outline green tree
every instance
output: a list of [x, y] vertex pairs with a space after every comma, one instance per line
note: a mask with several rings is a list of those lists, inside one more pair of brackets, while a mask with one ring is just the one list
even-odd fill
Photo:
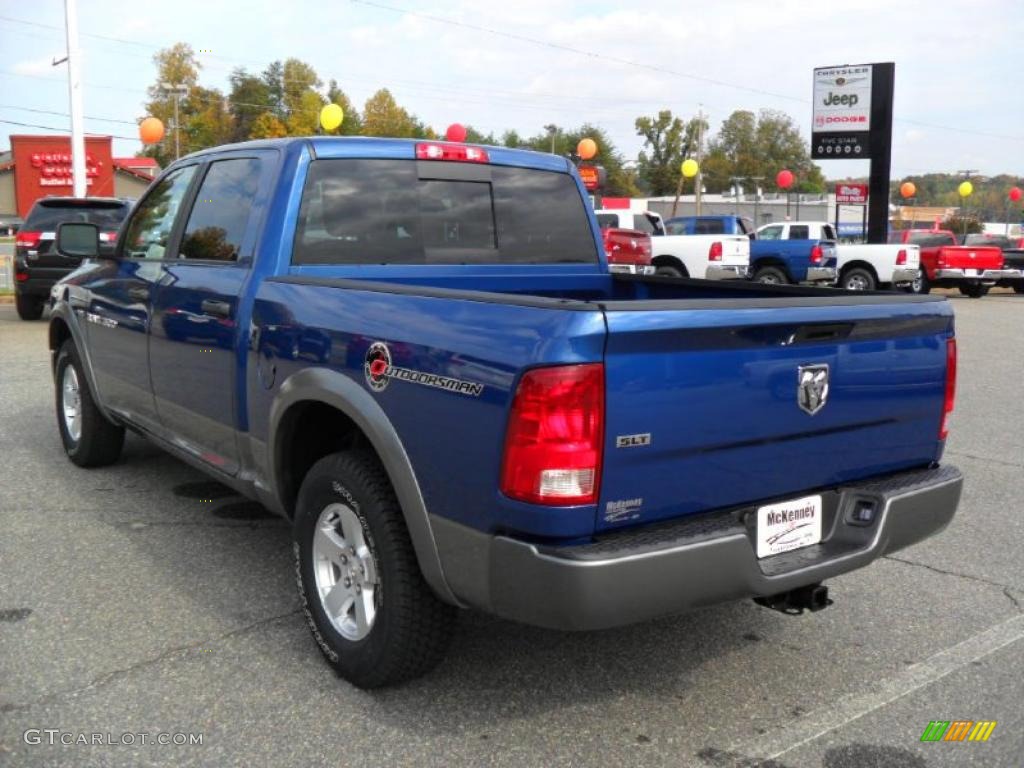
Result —
[[673, 116], [671, 110], [661, 110], [655, 118], [643, 116], [636, 119], [635, 126], [638, 135], [644, 139], [644, 149], [639, 153], [638, 164], [639, 177], [647, 191], [653, 196], [673, 195], [678, 187], [681, 173], [680, 168], [683, 161], [695, 151], [701, 121], [696, 118], [688, 121]]
[[946, 218], [941, 224], [941, 228], [949, 230], [957, 235], [972, 234], [984, 232], [984, 226], [981, 219], [975, 214], [971, 213], [956, 213]]
[[763, 110], [757, 115], [750, 111], [740, 110], [732, 113], [723, 123], [718, 133], [710, 143], [710, 150], [704, 164], [703, 178], [708, 191], [722, 191], [730, 187], [732, 177], [761, 177], [763, 186], [773, 188], [775, 175], [782, 169], [790, 169], [797, 178], [792, 191], [809, 192], [825, 192], [825, 181], [819, 167], [810, 160], [807, 145], [791, 117], [783, 113], [771, 110]]
[[310, 103], [306, 95], [320, 88], [322, 84], [316, 72], [310, 65], [295, 58], [289, 58], [284, 63], [282, 70], [281, 90], [284, 114], [285, 118], [291, 117], [294, 113], [306, 110]]
[[231, 142], [234, 138], [234, 120], [227, 101], [222, 93], [216, 89], [207, 89], [197, 85], [190, 93], [190, 100], [194, 101], [197, 111], [191, 116], [185, 128], [190, 152]]
[[[604, 167], [607, 174], [607, 181], [603, 194], [609, 196], [638, 196], [640, 192], [631, 173], [624, 168], [625, 160], [608, 135], [604, 130], [591, 124], [584, 124], [575, 129], [559, 129], [555, 135], [555, 154], [565, 157], [573, 155], [580, 140], [588, 137], [594, 140], [598, 147], [598, 153], [593, 162]], [[536, 151], [546, 153], [551, 153], [552, 136], [550, 131], [544, 130], [520, 144]], [[510, 138], [506, 133], [505, 138]]]
[[381, 88], [366, 101], [363, 112], [363, 134], [368, 136], [406, 138], [422, 137], [425, 132], [424, 126], [412, 115], [398, 105], [393, 96], [386, 88]]
[[474, 144], [496, 145], [499, 144], [493, 133], [483, 134], [482, 132], [470, 125], [466, 125], [466, 142]]
[[270, 89], [265, 80], [258, 76], [248, 74], [243, 68], [237, 68], [229, 77], [231, 88], [228, 98], [229, 106], [234, 122], [232, 134], [232, 141], [244, 141], [250, 137], [256, 119], [265, 112], [273, 112], [274, 104]]
[[327, 102], [337, 104], [342, 108], [344, 115], [342, 125], [330, 134], [335, 135], [359, 135], [362, 131], [362, 120], [359, 113], [356, 109], [347, 95], [340, 88], [335, 80], [331, 78], [327, 93]]

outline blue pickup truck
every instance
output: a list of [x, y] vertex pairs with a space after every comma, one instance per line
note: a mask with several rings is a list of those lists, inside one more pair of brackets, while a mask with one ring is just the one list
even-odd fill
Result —
[[837, 255], [835, 249], [835, 240], [812, 240], [806, 226], [792, 225], [793, 232], [787, 240], [782, 237], [783, 224], [768, 224], [755, 231], [750, 219], [733, 215], [677, 216], [666, 221], [666, 230], [673, 234], [719, 234], [746, 235], [750, 237], [750, 273], [753, 281], [765, 284], [792, 284], [833, 285], [837, 280]]
[[297, 583], [312, 632], [328, 663], [359, 687], [385, 686], [426, 672], [442, 658], [459, 608], [473, 608], [544, 627], [582, 630], [611, 627], [745, 596], [786, 612], [819, 609], [830, 603], [823, 581], [934, 534], [950, 523], [963, 482], [956, 468], [940, 465], [953, 398], [956, 352], [952, 311], [945, 299], [612, 274], [605, 263], [600, 232], [575, 168], [562, 157], [516, 150], [426, 141], [317, 137], [228, 145], [181, 158], [157, 178], [123, 224], [114, 254], [100, 253], [95, 226], [61, 224], [57, 248], [84, 262], [51, 290], [50, 334], [59, 435], [71, 462], [91, 468], [117, 461], [128, 429], [292, 521]]

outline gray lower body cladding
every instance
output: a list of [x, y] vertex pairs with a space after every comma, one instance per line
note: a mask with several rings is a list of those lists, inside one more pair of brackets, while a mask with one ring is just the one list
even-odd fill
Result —
[[[756, 556], [751, 507], [690, 516], [682, 520], [606, 534], [589, 544], [555, 547], [484, 533], [434, 515], [430, 518], [445, 575], [454, 593], [466, 604], [508, 619], [555, 629], [588, 630], [623, 625], [699, 607], [748, 597], [773, 595], [818, 582], [863, 567], [883, 555], [921, 541], [947, 527], [956, 510], [962, 489], [963, 475], [953, 466], [910, 471], [823, 491], [823, 537], [821, 543], [759, 560]], [[874, 509], [873, 521], [867, 525], [850, 521], [853, 509], [866, 503]]]

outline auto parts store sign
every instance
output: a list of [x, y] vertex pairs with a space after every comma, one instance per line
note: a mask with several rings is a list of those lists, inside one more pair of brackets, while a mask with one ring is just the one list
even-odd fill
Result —
[[811, 151], [813, 159], [860, 159], [870, 157], [870, 140], [872, 97], [872, 65], [848, 66], [814, 69], [812, 131]]

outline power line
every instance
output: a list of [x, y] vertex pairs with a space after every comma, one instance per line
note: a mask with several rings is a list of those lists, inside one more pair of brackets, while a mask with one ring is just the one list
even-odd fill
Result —
[[[0, 119], [0, 123], [24, 127], [42, 129], [67, 133], [67, 127], [58, 127], [14, 121], [5, 119]], [[110, 134], [101, 134], [88, 132], [87, 135], [104, 137], [109, 136], [113, 138], [135, 141], [139, 141], [138, 137], [129, 137]]]
[[[41, 114], [69, 117], [71, 115], [66, 112], [55, 111], [11, 105], [0, 104], [0, 109], [11, 109]], [[85, 116], [86, 119], [102, 122], [106, 122], [130, 125], [137, 125], [136, 121], [123, 120], [108, 118], [102, 118], [89, 116]]]

